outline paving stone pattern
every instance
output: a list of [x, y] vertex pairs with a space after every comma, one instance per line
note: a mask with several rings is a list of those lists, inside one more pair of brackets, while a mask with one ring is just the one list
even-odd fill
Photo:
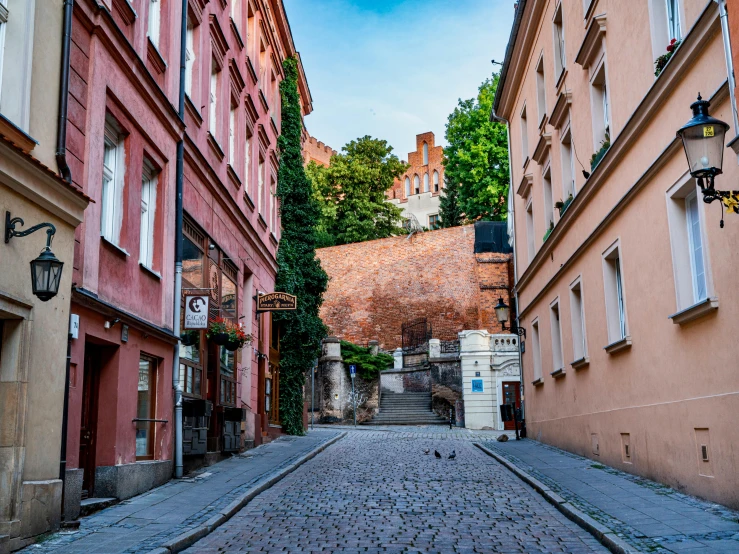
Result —
[[444, 425], [398, 425], [372, 426], [360, 425], [356, 427], [349, 425], [315, 425], [315, 428], [336, 429], [346, 431], [369, 432], [383, 431], [391, 433], [393, 437], [406, 438], [422, 438], [438, 440], [460, 440], [476, 442], [481, 442], [495, 440], [499, 436], [505, 434], [512, 440], [515, 436], [515, 431], [473, 430], [454, 426], [450, 430], [448, 423]]
[[[474, 447], [471, 441], [448, 437], [440, 439], [404, 430], [398, 432], [355, 431], [255, 498], [230, 520], [186, 551], [191, 554], [230, 552], [350, 552], [499, 553], [608, 552], [591, 535], [566, 518], [534, 491], [497, 462]], [[434, 458], [434, 448], [443, 453], [443, 459]], [[453, 449], [457, 452], [456, 460], [446, 459]], [[428, 456], [422, 452], [425, 448], [432, 450]]]
[[26, 548], [23, 552], [35, 554], [49, 553], [62, 554], [93, 554], [146, 553], [172, 538], [206, 521], [263, 478], [276, 473], [339, 434], [338, 430], [316, 429], [303, 438], [284, 437], [204, 469], [191, 478], [174, 481], [82, 519], [80, 529], [74, 532], [62, 532], [51, 535], [49, 539]]
[[610, 528], [636, 549], [643, 552], [710, 553], [739, 553], [739, 513], [719, 505], [686, 495], [664, 485], [599, 464], [593, 461], [532, 440], [505, 442], [485, 442], [484, 446], [509, 460], [519, 468], [542, 482], [573, 505]]

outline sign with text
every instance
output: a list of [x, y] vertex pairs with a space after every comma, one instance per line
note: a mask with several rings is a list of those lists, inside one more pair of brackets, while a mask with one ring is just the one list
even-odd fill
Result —
[[471, 382], [471, 392], [476, 393], [480, 393], [484, 392], [484, 390], [483, 379], [472, 379]]
[[278, 311], [295, 310], [297, 305], [297, 300], [296, 296], [281, 292], [274, 292], [257, 296], [257, 311]]
[[184, 330], [191, 330], [208, 329], [208, 324], [209, 302], [210, 298], [208, 295], [185, 295]]

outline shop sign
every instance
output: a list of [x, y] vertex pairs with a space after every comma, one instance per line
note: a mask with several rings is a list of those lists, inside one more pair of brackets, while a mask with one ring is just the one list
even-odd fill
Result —
[[297, 297], [283, 292], [274, 292], [257, 296], [257, 311], [280, 311], [295, 310], [297, 303]]
[[209, 295], [185, 295], [185, 305], [184, 330], [189, 330], [208, 329], [209, 299]]

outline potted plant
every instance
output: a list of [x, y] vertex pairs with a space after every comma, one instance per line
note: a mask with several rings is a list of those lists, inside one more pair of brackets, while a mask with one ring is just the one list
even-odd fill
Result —
[[180, 337], [180, 341], [183, 346], [192, 346], [197, 344], [199, 336], [199, 331], [193, 330], [185, 330]]
[[674, 38], [670, 42], [667, 47], [667, 53], [660, 56], [655, 60], [655, 77], [659, 76], [679, 46], [681, 42]]
[[601, 143], [599, 150], [593, 154], [590, 160], [591, 170], [592, 171], [594, 170], [606, 153], [610, 147], [610, 138], [609, 133], [606, 133], [604, 139]]
[[228, 322], [223, 318], [219, 317], [210, 322], [206, 337], [217, 345], [224, 345], [229, 341], [228, 326]]
[[566, 200], [562, 201], [561, 200], [555, 203], [555, 208], [559, 209], [560, 216], [561, 218], [573, 200], [573, 196], [571, 193]]
[[225, 345], [225, 348], [230, 351], [234, 351], [243, 347], [246, 343], [251, 341], [251, 335], [244, 332], [240, 325], [228, 325], [228, 340]]
[[547, 242], [546, 241], [549, 237], [554, 229], [554, 225], [553, 221], [550, 221], [550, 225], [545, 234], [543, 238], [543, 242]]

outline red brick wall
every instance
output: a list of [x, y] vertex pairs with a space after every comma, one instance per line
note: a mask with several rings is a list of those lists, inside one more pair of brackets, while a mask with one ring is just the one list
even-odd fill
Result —
[[411, 239], [403, 236], [321, 249], [316, 252], [330, 279], [320, 315], [332, 335], [357, 343], [377, 339], [382, 349], [393, 349], [401, 345], [401, 326], [403, 322], [425, 316], [432, 325], [434, 338], [453, 341], [463, 329], [486, 329], [491, 332], [501, 332], [492, 309], [501, 294], [510, 305], [508, 294], [510, 254], [474, 254], [474, 226], [470, 225], [415, 234]]
[[303, 147], [304, 162], [306, 166], [312, 161], [321, 166], [329, 166], [331, 157], [338, 153], [326, 144], [307, 134], [304, 134]]
[[[408, 153], [407, 163], [411, 164], [406, 172], [394, 181], [393, 185], [386, 193], [387, 199], [400, 199], [402, 203], [407, 202], [407, 197], [405, 193], [405, 177], [410, 178], [410, 193], [415, 195], [414, 184], [414, 176], [418, 175], [420, 192], [424, 193], [424, 174], [429, 173], [429, 191], [436, 197], [444, 187], [444, 168], [442, 164], [443, 154], [443, 147], [435, 145], [435, 136], [433, 132], [416, 135], [416, 151]], [[423, 142], [428, 144], [428, 165], [423, 164]], [[434, 192], [433, 174], [436, 170], [439, 175], [439, 191]]]

